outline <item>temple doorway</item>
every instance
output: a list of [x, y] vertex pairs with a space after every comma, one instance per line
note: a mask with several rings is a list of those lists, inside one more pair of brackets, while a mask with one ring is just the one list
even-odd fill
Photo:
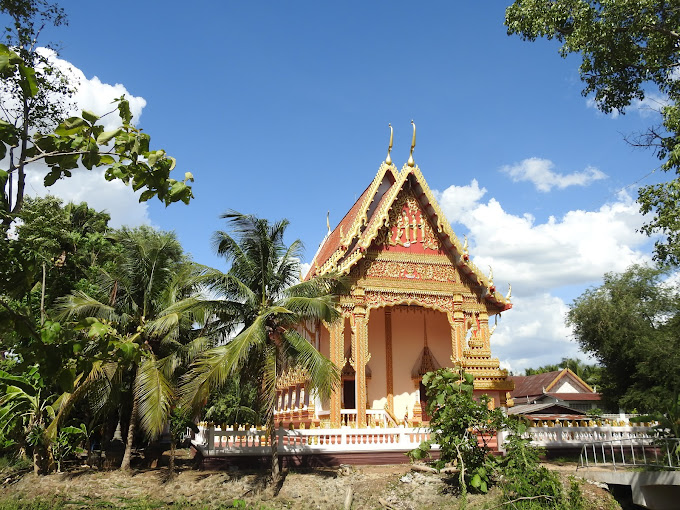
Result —
[[354, 379], [343, 379], [343, 407], [346, 409], [356, 409], [356, 388]]
[[421, 379], [419, 383], [419, 388], [420, 400], [421, 412], [422, 420], [429, 422], [431, 418], [427, 411], [427, 405], [428, 401], [427, 397], [426, 388]]

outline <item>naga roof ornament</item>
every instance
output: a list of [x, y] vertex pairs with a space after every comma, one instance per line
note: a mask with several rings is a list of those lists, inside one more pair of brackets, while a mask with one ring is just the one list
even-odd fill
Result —
[[410, 168], [415, 166], [415, 162], [413, 157], [413, 153], [416, 145], [416, 126], [413, 120], [411, 120], [411, 123], [413, 127], [413, 133], [411, 146], [409, 160], [408, 158], [407, 164]]
[[393, 129], [390, 122], [388, 125], [390, 129], [390, 138], [387, 156], [385, 160], [385, 162], [388, 166], [392, 164], [391, 153], [391, 152], [393, 145]]

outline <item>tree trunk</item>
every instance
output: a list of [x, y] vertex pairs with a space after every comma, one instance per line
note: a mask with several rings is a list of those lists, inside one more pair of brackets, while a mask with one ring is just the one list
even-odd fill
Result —
[[43, 473], [42, 466], [42, 459], [39, 453], [35, 450], [34, 449], [33, 456], [33, 462], [34, 474], [36, 475], [40, 475]]
[[272, 485], [275, 489], [279, 483], [280, 473], [278, 453], [278, 434], [275, 425], [275, 418], [272, 412], [268, 420], [268, 433], [270, 438], [271, 448], [271, 471]]
[[133, 403], [128, 430], [125, 451], [120, 469], [123, 471], [129, 471], [130, 469], [132, 449], [136, 427], [138, 408], [138, 400], [133, 391]]

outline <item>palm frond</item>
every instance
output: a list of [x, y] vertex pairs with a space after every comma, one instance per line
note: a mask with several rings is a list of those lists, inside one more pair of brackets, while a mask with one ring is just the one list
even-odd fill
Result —
[[196, 359], [193, 367], [182, 379], [181, 387], [182, 403], [190, 406], [195, 410], [201, 405], [211, 390], [221, 387], [230, 376], [240, 370], [254, 351], [261, 350], [267, 343], [266, 317], [257, 317], [255, 322], [226, 344], [207, 350]]
[[134, 398], [138, 399], [139, 404], [138, 413], [140, 419], [139, 424], [142, 430], [144, 430], [149, 438], [154, 439], [163, 431], [171, 410], [174, 399], [174, 391], [171, 384], [164, 375], [161, 369], [161, 365], [152, 354], [144, 357], [138, 367], [134, 389]]
[[302, 368], [307, 373], [310, 380], [311, 387], [317, 390], [322, 399], [329, 398], [331, 393], [338, 385], [340, 381], [340, 373], [338, 367], [318, 351], [303, 337], [295, 330], [291, 329], [286, 331], [282, 334], [283, 344], [285, 347], [285, 355], [292, 365]]
[[74, 292], [57, 300], [56, 308], [59, 318], [65, 318], [76, 317], [80, 318], [87, 317], [95, 317], [115, 321], [119, 318], [114, 307], [104, 304], [92, 297], [81, 291], [74, 291]]

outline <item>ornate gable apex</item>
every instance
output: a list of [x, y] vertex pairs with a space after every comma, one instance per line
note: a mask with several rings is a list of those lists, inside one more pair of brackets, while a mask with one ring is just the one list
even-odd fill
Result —
[[355, 248], [356, 241], [374, 215], [379, 204], [398, 179], [399, 173], [395, 165], [383, 162], [373, 180], [339, 223], [323, 240], [312, 262], [310, 270], [305, 279], [337, 269], [339, 261], [347, 256], [348, 252]]
[[400, 193], [408, 182], [415, 197], [421, 209], [426, 215], [436, 234], [441, 245], [449, 258], [457, 268], [482, 289], [481, 297], [495, 304], [502, 310], [510, 309], [512, 305], [507, 299], [497, 292], [494, 285], [470, 259], [440, 208], [421, 171], [417, 165], [411, 167], [404, 165], [395, 182], [383, 196], [365, 228], [343, 257], [338, 259], [336, 263], [336, 269], [343, 273], [348, 273], [357, 262], [362, 259], [382, 228], [389, 223], [389, 213]]

